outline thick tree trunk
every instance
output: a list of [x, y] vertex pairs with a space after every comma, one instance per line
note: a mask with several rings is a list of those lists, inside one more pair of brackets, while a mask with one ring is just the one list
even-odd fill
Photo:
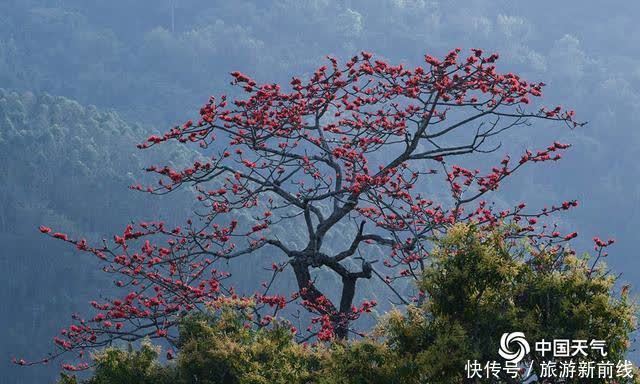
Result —
[[343, 277], [342, 280], [343, 285], [339, 312], [335, 327], [336, 336], [340, 339], [348, 339], [350, 321], [349, 317], [355, 293], [357, 278]]
[[[350, 321], [349, 317], [355, 292], [357, 278], [345, 277], [341, 279], [343, 284], [339, 310], [331, 303], [327, 309], [333, 326], [335, 334], [338, 339], [348, 339], [349, 325]], [[302, 293], [301, 296], [303, 300], [314, 302], [322, 296], [326, 297], [313, 283], [309, 269], [309, 265], [303, 261], [294, 259], [291, 264], [292, 265], [299, 289]]]

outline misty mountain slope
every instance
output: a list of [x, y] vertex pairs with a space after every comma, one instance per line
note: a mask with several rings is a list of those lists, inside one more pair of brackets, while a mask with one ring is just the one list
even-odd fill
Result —
[[[88, 301], [109, 290], [109, 276], [103, 274], [92, 259], [74, 252], [72, 248], [41, 235], [37, 227], [42, 224], [73, 235], [92, 237], [107, 236], [121, 229], [129, 220], [150, 217], [171, 220], [182, 219], [189, 210], [189, 199], [180, 199], [180, 194], [158, 201], [129, 190], [128, 186], [140, 178], [146, 165], [164, 160], [182, 162], [187, 153], [178, 147], [173, 153], [155, 155], [151, 152], [142, 154], [134, 146], [148, 134], [141, 125], [125, 123], [115, 112], [101, 111], [62, 97], [21, 93], [0, 89], [0, 178], [3, 182], [0, 191], [0, 240], [3, 245], [0, 255], [0, 277], [5, 285], [0, 294], [0, 326], [3, 330], [0, 352], [1, 366], [13, 373], [9, 366], [11, 357], [19, 355], [40, 357], [53, 346], [48, 342], [67, 322], [71, 313], [87, 311]], [[58, 366], [14, 372], [19, 383], [31, 378], [36, 382], [52, 378]]]

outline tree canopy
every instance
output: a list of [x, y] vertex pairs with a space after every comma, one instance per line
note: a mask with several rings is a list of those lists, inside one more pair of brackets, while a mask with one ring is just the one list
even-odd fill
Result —
[[[535, 211], [520, 203], [509, 209], [497, 210], [487, 198], [510, 176], [527, 164], [557, 161], [570, 145], [557, 142], [536, 151], [526, 149], [515, 162], [509, 154], [487, 172], [451, 163], [467, 156], [480, 156], [500, 149], [494, 138], [515, 127], [529, 125], [533, 119], [560, 122], [572, 128], [584, 125], [574, 120], [574, 112], [557, 107], [526, 110], [534, 98], [541, 97], [544, 84], [530, 82], [513, 73], [499, 73], [495, 64], [499, 54], [486, 54], [478, 48], [461, 57], [461, 49], [454, 49], [441, 59], [425, 54], [425, 67], [408, 68], [383, 62], [365, 51], [341, 65], [332, 57], [308, 79], [292, 78], [289, 91], [276, 84], [260, 84], [241, 72], [232, 72], [233, 82], [249, 96], [228, 101], [226, 96], [213, 97], [200, 109], [198, 121], [176, 126], [163, 135], [151, 135], [139, 148], [146, 149], [168, 141], [198, 145], [203, 153], [189, 167], [149, 166], [146, 171], [161, 176], [156, 186], [137, 184], [131, 188], [152, 194], [167, 194], [186, 186], [193, 188], [200, 206], [183, 226], [169, 226], [163, 221], [133, 223], [101, 245], [41, 226], [41, 233], [74, 245], [77, 250], [95, 255], [103, 264], [103, 271], [116, 276], [115, 285], [128, 291], [122, 297], [90, 302], [96, 312], [89, 318], [74, 314], [74, 323], [53, 340], [59, 350], [43, 362], [64, 354], [107, 346], [118, 340], [133, 342], [145, 337], [162, 338], [175, 346], [180, 337], [177, 327], [183, 318], [206, 307], [235, 302], [245, 306], [255, 300], [251, 321], [256, 328], [267, 327], [291, 303], [298, 303], [312, 315], [302, 320], [303, 330], [290, 326], [297, 338], [323, 341], [348, 338], [349, 334], [364, 335], [352, 323], [377, 305], [376, 299], [355, 303], [357, 281], [379, 278], [403, 305], [425, 301], [424, 287], [401, 292], [398, 282], [420, 279], [431, 260], [434, 242], [456, 223], [468, 223], [486, 229], [504, 228], [506, 239], [528, 239], [532, 245], [560, 253], [564, 244], [577, 236], [576, 232], [561, 234], [558, 228], [538, 223], [539, 218], [577, 206], [577, 201], [568, 201]], [[220, 263], [245, 257], [267, 247], [281, 253], [285, 260], [269, 257], [271, 277], [250, 295], [240, 294], [226, 282], [229, 274], [218, 267]], [[296, 244], [284, 243], [272, 228], [291, 228], [298, 225], [306, 229], [305, 237]], [[288, 268], [297, 287], [291, 295], [275, 291], [273, 283]], [[447, 195], [443, 199], [427, 196], [418, 187], [427, 181], [441, 180]], [[326, 275], [338, 277], [338, 296], [333, 298], [315, 280]], [[375, 270], [371, 246], [388, 249], [381, 253], [383, 269]], [[325, 246], [330, 232], [339, 233], [343, 242]], [[65, 366], [70, 370], [84, 369], [87, 363]]]

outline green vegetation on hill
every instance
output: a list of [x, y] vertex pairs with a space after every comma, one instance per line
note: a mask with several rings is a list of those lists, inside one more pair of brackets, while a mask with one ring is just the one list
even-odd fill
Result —
[[[15, 355], [44, 356], [52, 346], [46, 342], [68, 321], [70, 314], [86, 310], [90, 292], [97, 287], [109, 287], [109, 276], [102, 274], [93, 260], [82, 259], [67, 248], [51, 242], [38, 232], [38, 225], [45, 224], [62, 231], [77, 233], [79, 227], [95, 237], [109, 235], [114, 229], [123, 227], [127, 221], [152, 212], [163, 218], [183, 217], [189, 207], [176, 195], [169, 204], [161, 204], [127, 188], [143, 176], [145, 166], [161, 159], [148, 150], [143, 159], [135, 145], [150, 133], [139, 125], [126, 124], [115, 112], [105, 112], [92, 107], [84, 107], [74, 101], [61, 97], [14, 92], [0, 89], [0, 223], [0, 240], [3, 245], [0, 260], [0, 278], [4, 283], [0, 296], [1, 327], [6, 330], [0, 350], [0, 357], [7, 366]], [[57, 367], [52, 366], [47, 373], [45, 369], [21, 370], [20, 377], [38, 382], [45, 381]], [[167, 156], [174, 161], [183, 161], [186, 155], [183, 149], [178, 148]]]

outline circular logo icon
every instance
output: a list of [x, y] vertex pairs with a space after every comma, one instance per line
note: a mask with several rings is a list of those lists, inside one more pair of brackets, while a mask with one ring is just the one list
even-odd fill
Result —
[[[512, 333], [504, 333], [501, 337], [499, 351], [498, 350], [499, 355], [509, 362], [517, 363], [521, 361], [530, 351], [530, 347], [527, 341], [523, 332], [514, 332]], [[518, 348], [514, 350], [510, 349], [511, 344], [515, 344]]]

